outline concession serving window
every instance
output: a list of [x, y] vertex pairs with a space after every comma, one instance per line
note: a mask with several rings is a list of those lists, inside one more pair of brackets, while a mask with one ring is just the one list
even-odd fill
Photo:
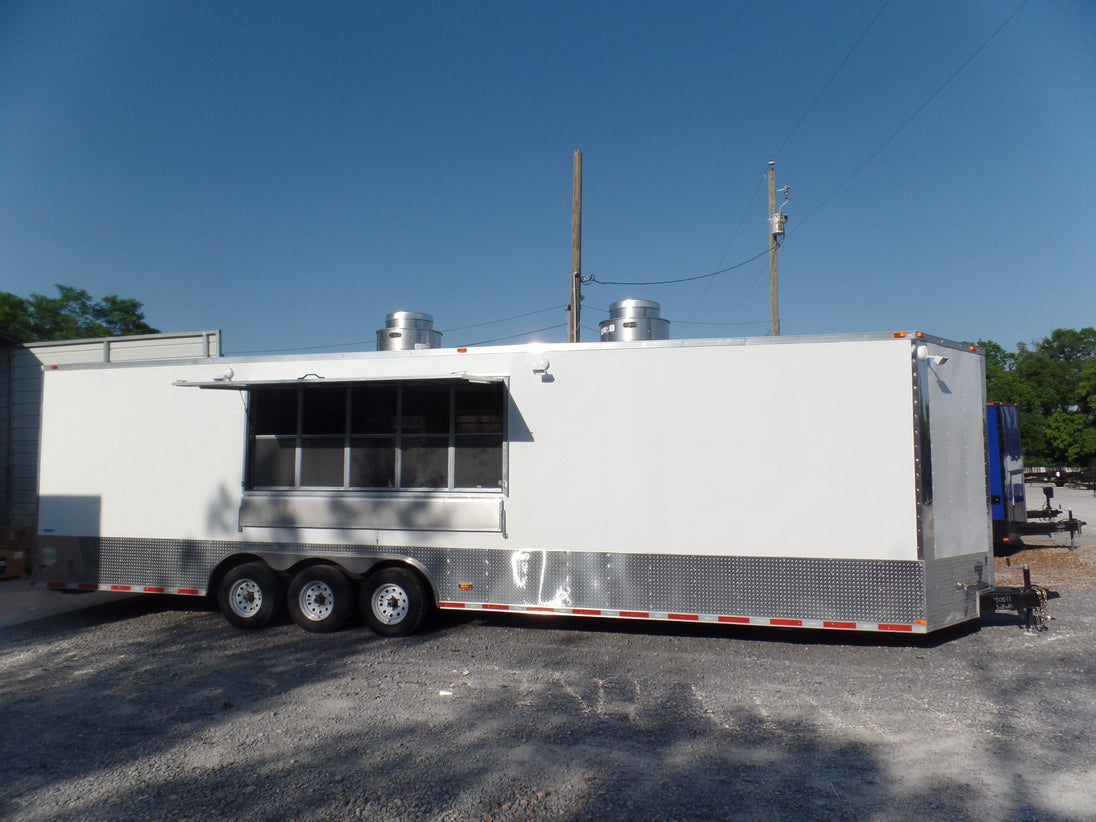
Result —
[[368, 381], [318, 379], [311, 376], [294, 381], [175, 383], [211, 389], [235, 389], [247, 392], [247, 443], [240, 527], [399, 528], [453, 530], [502, 530], [501, 499], [506, 487], [506, 385], [504, 377], [452, 377]]

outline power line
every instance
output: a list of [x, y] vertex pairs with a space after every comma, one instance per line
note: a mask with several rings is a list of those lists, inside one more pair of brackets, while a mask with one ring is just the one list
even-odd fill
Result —
[[[328, 350], [339, 348], [367, 346], [375, 348], [377, 340], [359, 341], [310, 346], [297, 346], [289, 348], [261, 349], [242, 350], [234, 353], [239, 355], [248, 354], [270, 354]], [[447, 333], [470, 329], [504, 322], [558, 310], [564, 310], [565, 306], [557, 305], [551, 307], [489, 321], [446, 329], [439, 333]], [[512, 335], [513, 338], [547, 329], [540, 329]], [[508, 339], [511, 337], [503, 337], [498, 340]], [[553, 326], [549, 328], [555, 328], [560, 326]], [[479, 345], [484, 343], [473, 343]]]
[[739, 302], [732, 311], [728, 318], [726, 325], [732, 325], [731, 320], [742, 306], [750, 295], [766, 271], [766, 267], [763, 266], [758, 272], [754, 279]]
[[443, 330], [442, 333], [447, 333], [475, 328], [522, 318], [558, 310], [565, 310], [567, 307], [560, 305], [555, 305], [548, 308], [537, 310], [499, 319], [455, 327]]
[[959, 65], [896, 129], [817, 206], [803, 218], [797, 220], [796, 229], [800, 227], [832, 199], [900, 134], [980, 53], [1015, 17], [1031, 0], [1023, 0], [1017, 8]]
[[[776, 153], [780, 152], [795, 133], [827, 90], [890, 3], [886, 0], [831, 75], [827, 81], [781, 144]], [[714, 278], [719, 275], [742, 267], [767, 254], [767, 250], [734, 265], [707, 274], [657, 281], [617, 281], [599, 280], [594, 274], [584, 278], [586, 282], [605, 285], [636, 286], [676, 284]], [[445, 333], [475, 328], [530, 316], [560, 309], [560, 305], [548, 308], [491, 321], [447, 329]], [[760, 188], [760, 184], [755, 189], [723, 256], [725, 258], [738, 235]], [[557, 325], [522, 333], [479, 342], [471, 345], [489, 344], [561, 327]], [[695, 323], [688, 319], [681, 324], [726, 325], [736, 324], [740, 325], [759, 324], [755, 322]], [[732, 318], [745, 300], [745, 296], [732, 313]], [[747, 291], [747, 297], [757, 282], [756, 278]]]
[[668, 320], [672, 323], [676, 323], [682, 325], [690, 325], [713, 326], [722, 327], [730, 325], [764, 325], [768, 324], [769, 320], [749, 321], [740, 321], [734, 322], [728, 321], [718, 322], [696, 321], [688, 321]]
[[674, 279], [655, 281], [636, 281], [632, 282], [599, 280], [593, 275], [587, 276], [586, 281], [603, 285], [616, 285], [635, 286], [676, 284], [710, 278], [740, 268], [769, 253], [767, 249], [758, 254], [732, 266], [706, 274]]
[[486, 345], [507, 340], [521, 337], [546, 331], [567, 327], [568, 323], [563, 323], [528, 331], [516, 334], [465, 344], [469, 346], [475, 346]]
[[[834, 70], [829, 78], [774, 153], [774, 157], [779, 154], [791, 139], [848, 61], [872, 28], [883, 12], [890, 5], [890, 0], [886, 0], [842, 60]], [[764, 181], [763, 176], [758, 182], [729, 242], [720, 260], [720, 265], [726, 257], [740, 232]], [[703, 303], [711, 286], [711, 278], [697, 301], [697, 307]], [[690, 314], [690, 319], [697, 312], [695, 307]], [[747, 293], [752, 291], [753, 283]], [[742, 305], [741, 301], [735, 311]]]
[[254, 354], [266, 354], [300, 352], [308, 351], [325, 350], [353, 346], [376, 346], [376, 339], [372, 340], [341, 343], [333, 343], [324, 345], [310, 346], [298, 346], [289, 348], [244, 350], [233, 352], [233, 355]]
[[889, 6], [891, 0], [886, 0], [869, 23], [867, 27], [856, 41], [807, 108], [780, 145], [773, 156], [775, 158], [791, 139], [848, 61], [872, 28], [885, 9]]
[[[740, 232], [757, 196], [765, 179], [761, 178], [758, 182], [750, 199], [742, 215], [728, 244], [719, 261], [720, 266], [724, 262]], [[699, 307], [703, 304], [715, 278], [711, 278], [706, 284], [694, 307], [688, 316], [690, 320], [695, 314]]]

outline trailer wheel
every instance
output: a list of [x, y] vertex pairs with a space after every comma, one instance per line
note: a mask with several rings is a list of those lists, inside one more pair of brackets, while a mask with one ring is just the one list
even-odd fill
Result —
[[338, 568], [332, 565], [316, 565], [304, 569], [295, 576], [288, 589], [288, 606], [291, 617], [298, 626], [310, 632], [323, 633], [335, 631], [346, 625], [352, 613], [354, 599], [353, 586], [348, 577]]
[[280, 610], [283, 594], [283, 584], [281, 578], [270, 568], [262, 562], [252, 562], [232, 568], [223, 578], [218, 589], [218, 602], [220, 610], [230, 624], [240, 628], [255, 629], [266, 627], [272, 623]]
[[384, 636], [406, 636], [415, 632], [421, 624], [425, 615], [427, 605], [424, 585], [418, 575], [404, 568], [385, 568], [371, 575], [362, 586], [359, 602], [360, 612], [367, 625], [375, 632]]

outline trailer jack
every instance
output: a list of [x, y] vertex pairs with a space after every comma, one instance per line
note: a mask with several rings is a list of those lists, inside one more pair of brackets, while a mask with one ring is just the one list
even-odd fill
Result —
[[1000, 610], [1016, 611], [1026, 632], [1032, 634], [1047, 630], [1047, 616], [1046, 605], [1048, 600], [1060, 598], [1060, 593], [1031, 583], [1030, 567], [1025, 564], [1019, 567], [1023, 573], [1023, 586], [994, 586], [980, 592], [980, 603], [983, 614]]
[[[1026, 511], [1028, 521], [1023, 524], [1023, 535], [1028, 536], [1043, 536], [1061, 532], [1068, 532], [1070, 536], [1070, 551], [1076, 550], [1076, 536], [1082, 532], [1082, 527], [1088, 523], [1074, 518], [1072, 509], [1068, 511], [1067, 519], [1059, 522], [1055, 519], [1063, 513], [1061, 507], [1054, 508], [1052, 501], [1054, 494], [1054, 489], [1046, 486], [1043, 490], [1046, 501], [1043, 509]], [[1040, 522], [1032, 520], [1044, 520]]]

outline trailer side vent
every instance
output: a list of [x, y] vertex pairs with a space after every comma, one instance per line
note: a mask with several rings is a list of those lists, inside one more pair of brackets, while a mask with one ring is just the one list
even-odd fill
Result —
[[378, 351], [440, 348], [442, 333], [433, 329], [433, 317], [428, 314], [404, 311], [398, 311], [386, 315], [386, 328], [377, 331], [377, 347]]
[[660, 317], [660, 307], [658, 302], [636, 299], [626, 299], [610, 304], [610, 318], [599, 323], [602, 341], [608, 342], [650, 340], [669, 340], [669, 321]]

